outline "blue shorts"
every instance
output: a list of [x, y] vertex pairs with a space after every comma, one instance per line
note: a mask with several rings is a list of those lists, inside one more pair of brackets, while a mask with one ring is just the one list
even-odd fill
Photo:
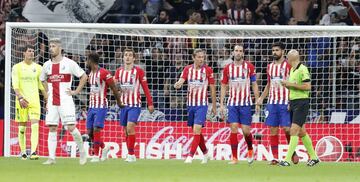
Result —
[[120, 121], [120, 125], [123, 126], [127, 126], [128, 121], [129, 122], [132, 122], [137, 123], [141, 112], [141, 108], [139, 107], [129, 107], [127, 106], [123, 108], [120, 111], [119, 117]]
[[187, 125], [192, 127], [195, 124], [205, 126], [207, 112], [208, 110], [208, 106], [189, 106], [188, 109], [188, 120]]
[[107, 112], [107, 108], [89, 108], [87, 115], [86, 124], [87, 129], [91, 129], [95, 127], [99, 128], [103, 128], [104, 127], [104, 123]]
[[291, 124], [290, 113], [288, 110], [288, 105], [286, 104], [267, 104], [265, 112], [265, 117], [266, 119], [265, 124], [269, 126], [277, 127], [279, 126], [286, 127], [290, 127]]
[[239, 123], [243, 125], [247, 125], [250, 126], [252, 121], [251, 106], [228, 106], [228, 123], [235, 123], [235, 122]]

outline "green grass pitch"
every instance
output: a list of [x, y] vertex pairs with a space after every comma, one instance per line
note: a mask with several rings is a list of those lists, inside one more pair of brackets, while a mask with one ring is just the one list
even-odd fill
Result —
[[226, 161], [210, 161], [205, 165], [200, 164], [200, 160], [194, 160], [192, 164], [185, 164], [180, 160], [139, 160], [135, 163], [127, 163], [120, 159], [110, 159], [104, 162], [98, 163], [92, 163], [88, 162], [85, 166], [80, 166], [77, 159], [69, 159], [57, 158], [57, 165], [45, 166], [41, 164], [46, 159], [42, 159], [35, 161], [23, 161], [18, 158], [6, 158], [2, 157], [0, 160], [0, 181], [7, 182], [80, 182], [104, 181], [108, 182], [112, 181], [135, 182], [200, 182], [204, 181], [209, 182], [230, 182], [234, 181], [239, 182], [241, 181], [248, 182], [252, 181], [267, 182], [360, 182], [360, 163], [320, 163], [320, 165], [313, 167], [308, 167], [303, 163], [289, 167], [270, 166], [265, 162], [255, 162], [250, 167], [245, 161], [241, 161], [238, 165], [228, 165]]

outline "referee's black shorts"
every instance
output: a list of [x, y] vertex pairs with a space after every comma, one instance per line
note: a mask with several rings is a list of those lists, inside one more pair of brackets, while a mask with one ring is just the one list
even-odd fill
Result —
[[309, 110], [310, 105], [310, 101], [307, 97], [307, 99], [301, 99], [291, 100], [290, 103], [290, 114], [292, 123], [294, 123], [300, 126], [301, 127], [305, 124], [306, 120]]

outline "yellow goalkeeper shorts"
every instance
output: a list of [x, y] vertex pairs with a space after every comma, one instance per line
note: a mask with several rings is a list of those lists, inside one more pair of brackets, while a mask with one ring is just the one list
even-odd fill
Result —
[[30, 120], [39, 120], [40, 118], [40, 107], [33, 106], [29, 105], [28, 108], [21, 108], [20, 106], [16, 106], [16, 112], [15, 116], [16, 118], [16, 122], [26, 122]]

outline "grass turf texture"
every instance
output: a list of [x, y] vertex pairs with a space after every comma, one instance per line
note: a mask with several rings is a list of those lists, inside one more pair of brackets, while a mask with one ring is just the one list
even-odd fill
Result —
[[182, 160], [139, 160], [135, 163], [127, 163], [120, 159], [111, 159], [107, 161], [99, 163], [92, 163], [88, 162], [85, 166], [80, 166], [77, 159], [62, 159], [58, 158], [56, 165], [47, 166], [40, 164], [46, 160], [43, 158], [36, 161], [23, 161], [18, 158], [2, 158], [0, 160], [0, 181], [9, 182], [22, 182], [33, 181], [37, 182], [48, 181], [55, 182], [59, 181], [64, 182], [121, 181], [129, 182], [134, 181], [139, 182], [143, 181], [152, 182], [197, 182], [204, 181], [209, 182], [214, 181], [219, 182], [242, 181], [291, 182], [328, 182], [332, 181], [351, 182], [355, 182], [360, 181], [360, 163], [320, 163], [320, 165], [313, 167], [307, 167], [305, 163], [301, 163], [289, 167], [269, 166], [267, 162], [255, 162], [250, 167], [245, 161], [241, 161], [238, 165], [228, 165], [226, 161], [210, 161], [205, 165], [201, 165], [199, 160], [194, 160], [192, 164], [184, 164]]

